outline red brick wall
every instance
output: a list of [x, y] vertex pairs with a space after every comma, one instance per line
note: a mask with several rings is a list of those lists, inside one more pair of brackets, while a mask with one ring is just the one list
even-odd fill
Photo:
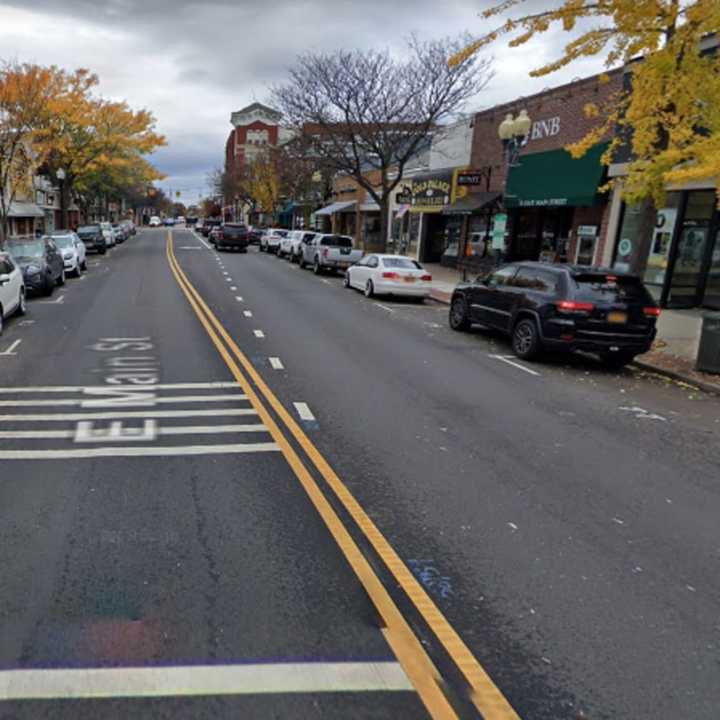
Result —
[[[472, 167], [478, 169], [490, 165], [492, 169], [491, 190], [502, 192], [505, 179], [505, 164], [503, 160], [502, 144], [497, 133], [498, 127], [508, 112], [516, 115], [522, 109], [526, 110], [535, 124], [546, 120], [546, 129], [552, 133], [556, 126], [559, 131], [555, 134], [532, 137], [520, 153], [527, 154], [558, 149], [581, 139], [599, 121], [586, 118], [583, 108], [589, 103], [601, 104], [613, 93], [621, 88], [622, 72], [618, 70], [608, 73], [610, 81], [602, 84], [597, 75], [549, 90], [477, 113], [474, 120], [474, 131], [471, 158]], [[559, 124], [551, 124], [554, 118], [559, 118]], [[478, 191], [486, 188], [472, 188]]]

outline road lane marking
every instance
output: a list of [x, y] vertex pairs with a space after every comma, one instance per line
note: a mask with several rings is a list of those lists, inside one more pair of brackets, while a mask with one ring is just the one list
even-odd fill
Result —
[[39, 301], [39, 304], [53, 304], [55, 305], [64, 304], [64, 301], [65, 295], [60, 295], [56, 300], [48, 301]]
[[192, 417], [213, 417], [234, 416], [257, 415], [257, 410], [249, 408], [234, 408], [232, 409], [159, 411], [154, 410], [125, 412], [81, 413], [59, 414], [28, 414], [0, 415], [0, 421], [5, 422], [42, 422], [65, 421], [102, 420], [145, 418], [169, 418]]
[[[425, 649], [366, 558], [354, 540], [314, 478], [255, 391], [253, 386], [230, 353], [230, 349], [258, 389], [304, 448], [309, 444], [309, 440], [285, 408], [274, 395], [189, 281], [177, 262], [172, 249], [172, 236], [168, 234], [166, 246], [167, 259], [174, 277], [213, 344], [279, 446], [285, 458], [378, 612], [385, 626], [382, 630], [384, 637], [400, 662], [430, 715], [435, 719], [458, 718], [443, 690], [444, 681]], [[519, 720], [498, 690], [499, 701], [510, 708], [510, 713], [494, 713], [485, 720]], [[409, 578], [417, 585], [420, 592], [425, 592], [403, 564]], [[318, 467], [327, 480], [332, 480]], [[468, 672], [464, 665], [459, 665], [464, 672]], [[477, 663], [468, 651], [470, 659]]]
[[468, 682], [470, 698], [486, 720], [520, 720], [518, 715], [432, 599], [290, 413], [274, 394], [186, 276], [172, 252], [172, 239], [168, 237], [166, 252], [171, 269], [190, 305], [226, 364], [269, 429], [306, 492], [365, 589], [386, 625], [382, 632], [406, 671], [430, 715], [435, 718], [457, 717], [440, 687], [444, 682], [426, 651], [317, 483], [256, 392], [255, 386], [315, 467], [381, 559]]
[[395, 309], [380, 303], [377, 302], [373, 303], [378, 307], [391, 313], [395, 313]]
[[284, 366], [279, 357], [270, 357], [269, 360], [271, 367], [275, 370], [283, 370]]
[[[173, 426], [161, 428], [157, 428], [157, 434], [161, 436], [170, 436], [216, 434], [234, 434], [262, 432], [267, 433], [267, 428], [261, 423], [256, 424], [236, 425], [183, 426]], [[72, 439], [76, 437], [76, 430], [32, 430], [30, 431], [0, 431], [0, 439]]]
[[494, 354], [490, 354], [489, 357], [499, 360], [505, 363], [523, 371], [534, 376], [540, 376], [542, 375], [538, 372], [526, 367], [519, 363], [515, 361], [510, 357], [499, 355]]
[[234, 292], [237, 291], [237, 287], [235, 286], [231, 286], [230, 289], [230, 291]]
[[118, 698], [204, 696], [295, 693], [412, 691], [412, 685], [398, 662], [368, 662], [320, 663], [284, 663], [198, 666], [11, 670], [0, 672], [0, 700], [9, 701]]
[[142, 398], [142, 393], [138, 392], [136, 397], [103, 397], [100, 393], [92, 399], [11, 400], [0, 400], [0, 407], [36, 407], [47, 406], [70, 407], [75, 406], [90, 407], [105, 403], [112, 403], [112, 406], [119, 407], [145, 406], [145, 405], [177, 403], [203, 403], [222, 402], [238, 400], [248, 400], [244, 394], [175, 396], [163, 397], [155, 397], [148, 395]]
[[243, 313], [244, 317], [248, 318], [252, 318], [253, 317], [253, 313], [251, 311], [247, 310], [246, 309]]
[[126, 391], [157, 390], [226, 389], [237, 389], [237, 382], [231, 382], [182, 383], [166, 384], [101, 385], [85, 386], [33, 386], [11, 387], [0, 387], [0, 394], [33, 393], [48, 393], [52, 392], [65, 393], [77, 392], [84, 393], [102, 391]]
[[23, 340], [19, 339], [11, 344], [5, 351], [0, 352], [0, 356], [17, 356], [17, 352], [14, 351], [19, 347]]
[[261, 330], [257, 329], [253, 331], [256, 338], [264, 338], [265, 336], [264, 332]]
[[47, 460], [70, 459], [88, 459], [104, 457], [187, 456], [229, 454], [255, 453], [280, 451], [280, 447], [274, 442], [266, 443], [247, 443], [220, 445], [181, 446], [170, 446], [118, 447], [75, 449], [41, 450], [0, 450], [0, 460]]
[[302, 402], [294, 402], [293, 404], [301, 420], [306, 421], [315, 421], [315, 417], [306, 403]]
[[239, 296], [236, 296], [236, 301], [241, 303], [245, 301], [244, 300], [243, 297]]

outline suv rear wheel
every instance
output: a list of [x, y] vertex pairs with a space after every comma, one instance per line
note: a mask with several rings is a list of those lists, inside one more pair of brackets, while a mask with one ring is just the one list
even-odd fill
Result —
[[513, 351], [520, 359], [531, 359], [535, 357], [539, 354], [541, 347], [539, 334], [535, 321], [529, 318], [521, 318], [516, 324], [513, 330], [511, 343]]
[[470, 329], [470, 323], [467, 311], [465, 300], [462, 296], [457, 296], [452, 301], [449, 313], [449, 324], [452, 329], [458, 331], [466, 331]]

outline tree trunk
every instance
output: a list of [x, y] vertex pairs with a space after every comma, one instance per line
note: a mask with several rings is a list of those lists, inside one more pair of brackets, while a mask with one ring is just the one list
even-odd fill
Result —
[[388, 231], [390, 223], [390, 219], [389, 215], [390, 211], [389, 205], [390, 203], [390, 195], [386, 192], [381, 199], [380, 208], [380, 232], [379, 249], [381, 252], [385, 252], [387, 248]]

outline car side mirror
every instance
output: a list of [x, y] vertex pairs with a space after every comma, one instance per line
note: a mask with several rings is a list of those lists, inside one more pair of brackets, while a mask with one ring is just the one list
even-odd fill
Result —
[[2, 286], [10, 282], [10, 276], [11, 275], [3, 273], [5, 274], [0, 274], [0, 286]]

